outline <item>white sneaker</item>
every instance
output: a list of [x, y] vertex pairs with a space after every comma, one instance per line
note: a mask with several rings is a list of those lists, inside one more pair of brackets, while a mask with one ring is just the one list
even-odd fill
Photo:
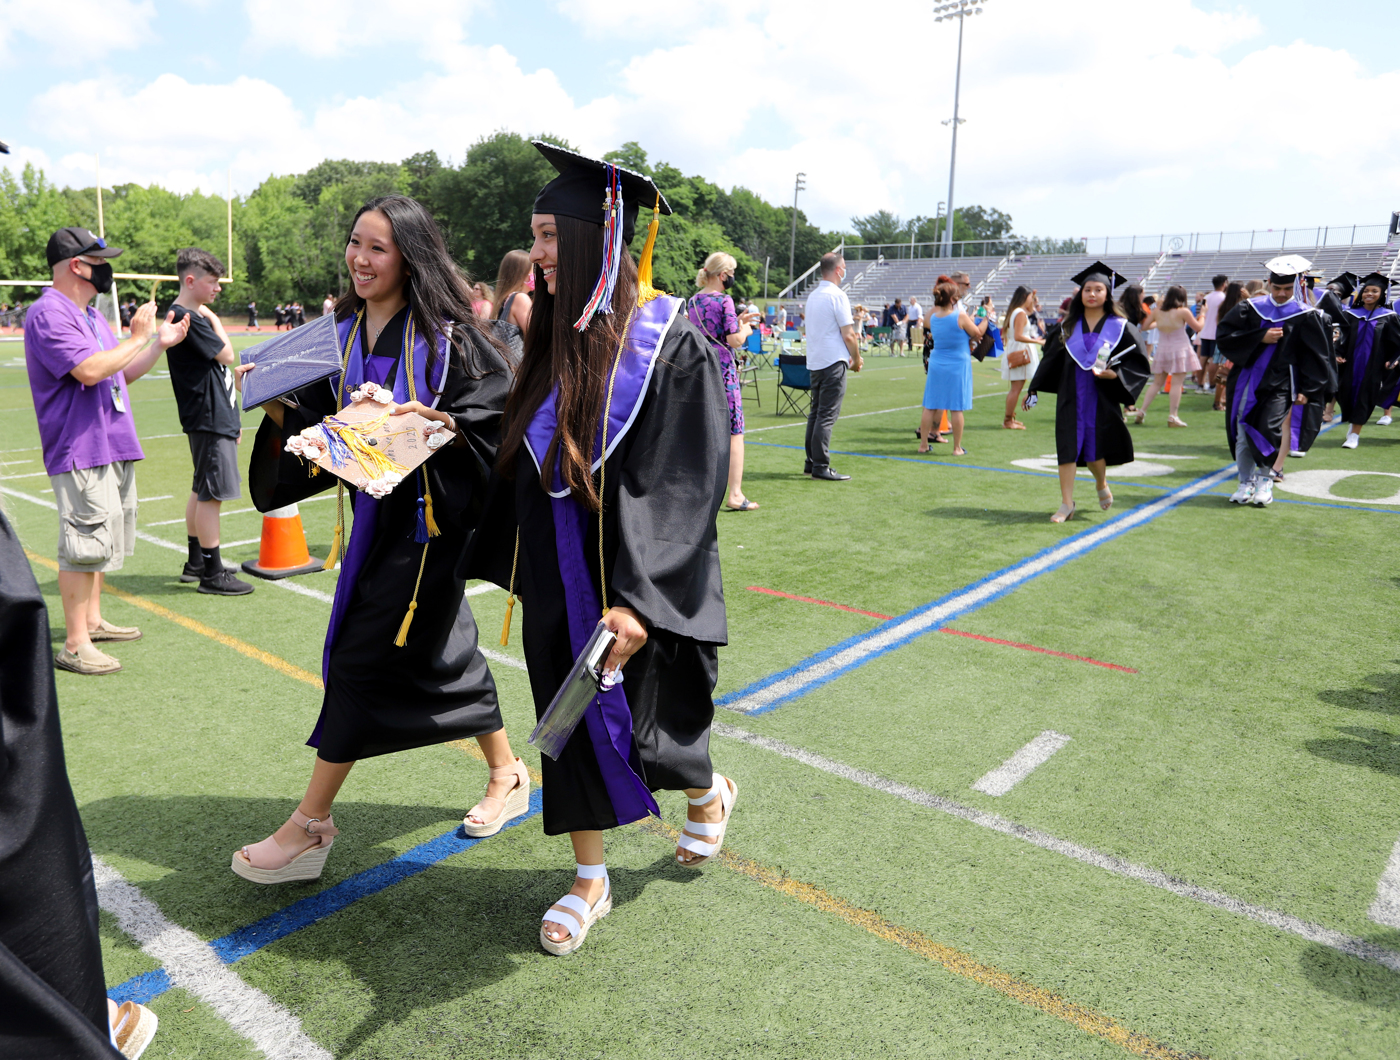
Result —
[[1288, 456], [1294, 458], [1302, 458], [1306, 456], [1306, 451], [1294, 449], [1289, 451]]
[[1389, 426], [1392, 422], [1392, 415], [1387, 414], [1379, 418], [1376, 422], [1378, 426]]
[[1253, 481], [1240, 483], [1237, 489], [1229, 498], [1230, 503], [1241, 505], [1248, 504], [1252, 497], [1255, 489]]
[[1351, 449], [1357, 448], [1359, 441], [1359, 434], [1349, 432], [1346, 438], [1342, 444], [1342, 448]]
[[1270, 479], [1265, 478], [1261, 481], [1256, 481], [1250, 503], [1257, 507], [1265, 507], [1271, 504], [1273, 483]]

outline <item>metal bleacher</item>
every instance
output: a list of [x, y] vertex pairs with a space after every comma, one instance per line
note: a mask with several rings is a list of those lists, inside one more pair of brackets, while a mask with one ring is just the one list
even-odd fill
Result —
[[[1183, 285], [1191, 296], [1209, 290], [1212, 277], [1222, 273], [1234, 279], [1264, 278], [1263, 261], [1281, 251], [1233, 249], [1105, 255], [1092, 253], [1004, 255], [1000, 256], [848, 261], [845, 288], [853, 304], [879, 307], [899, 296], [906, 305], [912, 296], [927, 304], [938, 274], [964, 270], [972, 280], [974, 299], [990, 294], [995, 305], [1003, 308], [1018, 285], [1038, 290], [1042, 305], [1052, 309], [1075, 289], [1071, 277], [1099, 256], [1132, 282], [1143, 284], [1146, 293], [1162, 294], [1170, 285]], [[1349, 270], [1363, 275], [1376, 269], [1391, 275], [1400, 270], [1400, 236], [1385, 243], [1356, 243], [1347, 245], [1287, 248], [1311, 259], [1314, 268], [1327, 277]]]

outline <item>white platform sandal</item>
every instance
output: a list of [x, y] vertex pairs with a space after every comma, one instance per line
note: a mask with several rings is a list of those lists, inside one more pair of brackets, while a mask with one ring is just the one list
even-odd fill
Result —
[[[612, 911], [611, 887], [605, 865], [588, 865], [576, 864], [576, 874], [579, 879], [602, 879], [606, 882], [603, 896], [591, 907], [581, 898], [571, 893], [564, 896], [543, 916], [540, 931], [540, 943], [547, 952], [556, 955], [564, 955], [574, 952], [582, 945], [592, 925]], [[545, 930], [547, 924], [555, 924], [570, 931], [568, 938], [557, 941], [548, 937]]]
[[[516, 777], [517, 784], [504, 799], [485, 795], [463, 818], [464, 831], [469, 837], [480, 838], [492, 836], [499, 832], [507, 822], [526, 812], [529, 806], [530, 780], [528, 769], [518, 756], [510, 766], [490, 768], [489, 780]], [[475, 823], [469, 819], [474, 816], [481, 820]], [[491, 814], [498, 806], [500, 811]]]
[[250, 846], [246, 846], [233, 854], [231, 868], [240, 877], [259, 884], [272, 884], [319, 879], [335, 837], [340, 834], [331, 817], [322, 820], [308, 817], [298, 809], [291, 816], [291, 822], [304, 829], [307, 835], [317, 839], [317, 843], [291, 859], [272, 836]]
[[678, 851], [676, 857], [677, 863], [684, 867], [698, 867], [720, 851], [737, 796], [738, 783], [715, 772], [712, 787], [706, 795], [700, 798], [687, 800], [690, 805], [701, 806], [706, 805], [718, 796], [721, 800], [724, 815], [719, 823], [686, 821], [683, 833], [677, 843], [679, 849], [699, 856], [686, 861]]

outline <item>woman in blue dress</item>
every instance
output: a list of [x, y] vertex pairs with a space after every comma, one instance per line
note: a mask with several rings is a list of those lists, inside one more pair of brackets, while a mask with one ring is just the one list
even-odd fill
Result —
[[929, 358], [920, 429], [919, 453], [928, 453], [930, 441], [944, 442], [935, 432], [943, 411], [947, 410], [952, 430], [955, 456], [967, 455], [962, 443], [964, 411], [972, 409], [972, 372], [970, 340], [975, 341], [980, 337], [980, 331], [970, 315], [960, 307], [956, 283], [941, 274], [933, 291], [934, 304], [929, 314], [927, 326], [933, 345]]

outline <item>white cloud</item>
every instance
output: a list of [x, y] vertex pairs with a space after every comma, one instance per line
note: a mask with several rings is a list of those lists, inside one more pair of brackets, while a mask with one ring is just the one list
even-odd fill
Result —
[[153, 0], [73, 0], [60, 4], [47, 0], [0, 0], [0, 57], [12, 51], [19, 38], [26, 38], [43, 46], [52, 53], [49, 61], [65, 68], [103, 56], [114, 50], [135, 48], [148, 40], [155, 11]]
[[390, 9], [380, 0], [245, 0], [245, 11], [251, 23], [250, 45], [259, 50], [289, 47], [318, 58], [338, 57], [358, 48], [382, 46], [389, 43], [417, 43], [425, 54], [433, 56], [463, 40], [465, 21], [487, 0], [395, 0]]

